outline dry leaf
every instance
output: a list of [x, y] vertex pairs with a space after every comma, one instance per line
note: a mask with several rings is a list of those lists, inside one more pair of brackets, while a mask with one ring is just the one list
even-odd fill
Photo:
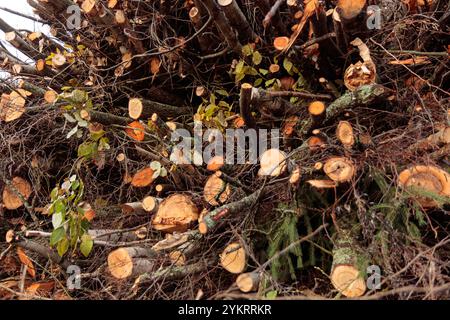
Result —
[[18, 247], [17, 250], [17, 254], [21, 262], [29, 268], [27, 270], [31, 277], [35, 278], [36, 274], [36, 272], [33, 263], [30, 258], [26, 255], [22, 248]]

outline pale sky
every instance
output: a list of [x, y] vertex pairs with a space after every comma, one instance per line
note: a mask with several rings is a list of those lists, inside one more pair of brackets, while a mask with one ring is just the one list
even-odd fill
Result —
[[[12, 26], [18, 29], [24, 29], [32, 31], [40, 31], [46, 33], [48, 32], [48, 27], [41, 24], [25, 18], [13, 14], [2, 10], [0, 10], [0, 17]], [[0, 0], [0, 8], [3, 7], [29, 15], [33, 15], [32, 8], [28, 4], [26, 0]], [[4, 34], [0, 29], [0, 41], [9, 49], [11, 53], [18, 56], [21, 60], [28, 59], [22, 55], [18, 55], [16, 50], [6, 42], [4, 40]]]

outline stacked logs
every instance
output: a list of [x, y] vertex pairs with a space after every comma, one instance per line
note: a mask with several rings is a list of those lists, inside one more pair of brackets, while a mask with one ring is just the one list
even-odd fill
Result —
[[[291, 282], [275, 277], [278, 258], [292, 259], [295, 249], [310, 257], [307, 265], [324, 270], [333, 289], [323, 295], [357, 297], [367, 294], [365, 263], [387, 254], [377, 241], [387, 232], [389, 240], [411, 225], [397, 227], [384, 222], [386, 208], [401, 208], [407, 215], [394, 219], [409, 222], [419, 210], [428, 217], [445, 210], [450, 198], [449, 152], [450, 144], [449, 114], [444, 103], [444, 66], [428, 77], [429, 68], [416, 70], [414, 85], [392, 84], [392, 78], [420, 65], [416, 56], [433, 46], [434, 33], [417, 48], [411, 48], [412, 64], [396, 58], [396, 64], [385, 63], [393, 54], [372, 38], [380, 35], [369, 28], [369, 0], [316, 1], [240, 1], [232, 0], [176, 1], [28, 0], [38, 17], [51, 27], [50, 34], [15, 29], [0, 18], [6, 41], [30, 59], [26, 63], [0, 46], [0, 68], [12, 76], [1, 83], [0, 119], [2, 123], [0, 178], [2, 182], [2, 208], [10, 220], [25, 216], [19, 224], [8, 223], [6, 241], [62, 266], [78, 255], [59, 257], [53, 249], [29, 238], [51, 238], [48, 212], [50, 190], [74, 170], [82, 178], [91, 227], [86, 232], [93, 240], [95, 254], [91, 265], [112, 284], [126, 279], [135, 281], [131, 291], [145, 287], [144, 283], [187, 279], [185, 285], [206, 275], [216, 291], [228, 290], [230, 284], [245, 293], [257, 291], [260, 295]], [[267, 129], [281, 129], [280, 147], [270, 146], [258, 150], [257, 163], [250, 162], [252, 149], [245, 151], [242, 163], [235, 164], [235, 157], [215, 151], [207, 158], [200, 151], [178, 146], [181, 136], [194, 133], [200, 120], [202, 129], [241, 129], [236, 136], [223, 143], [236, 141], [250, 129], [259, 134]], [[293, 214], [298, 220], [291, 230], [306, 234], [307, 239], [278, 240], [287, 232], [275, 228]], [[76, 5], [81, 9], [80, 25], [68, 31], [69, 7]], [[433, 64], [445, 66], [446, 52], [432, 52]], [[291, 280], [305, 265], [289, 263]], [[431, 17], [434, 27], [445, 25], [446, 15]], [[172, 286], [160, 286], [164, 296], [177, 296]], [[440, 2], [429, 13], [441, 15], [446, 5]], [[388, 258], [377, 262], [396, 275]], [[200, 142], [203, 146], [218, 139], [213, 133]], [[404, 98], [414, 94], [420, 108]], [[410, 244], [408, 236], [400, 240]], [[399, 71], [395, 66], [409, 66]]]

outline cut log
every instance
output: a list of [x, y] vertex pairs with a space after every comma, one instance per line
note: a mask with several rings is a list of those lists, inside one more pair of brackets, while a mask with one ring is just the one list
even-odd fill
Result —
[[358, 268], [359, 262], [361, 259], [360, 249], [347, 231], [343, 230], [335, 241], [333, 251], [333, 261], [330, 278], [333, 285], [340, 293], [347, 297], [358, 297], [363, 295], [366, 290], [366, 283], [362, 274]]
[[315, 152], [320, 150], [324, 148], [326, 145], [326, 141], [322, 138], [319, 136], [312, 136], [307, 140], [307, 144], [311, 152]]
[[222, 11], [218, 8], [214, 0], [205, 0], [201, 2], [205, 7], [210, 14], [212, 19], [221, 33], [225, 39], [229, 47], [238, 55], [242, 55], [242, 46], [237, 37], [235, 32], [231, 27], [226, 17]]
[[350, 181], [354, 177], [355, 173], [355, 167], [353, 163], [350, 159], [343, 157], [332, 157], [327, 160], [324, 165], [323, 169], [327, 176], [334, 181], [340, 183]]
[[284, 49], [288, 47], [289, 42], [289, 38], [284, 36], [280, 37], [276, 37], [274, 40], [273, 45], [275, 49], [279, 51], [283, 51]]
[[159, 137], [162, 139], [170, 138], [172, 131], [164, 121], [157, 115], [159, 114], [154, 113], [151, 117], [151, 122], [153, 125]]
[[258, 172], [258, 176], [266, 176], [266, 175], [274, 177], [282, 175], [286, 171], [288, 166], [286, 159], [286, 154], [282, 151], [278, 149], [269, 149], [262, 154], [260, 158], [260, 168]]
[[[191, 8], [189, 12], [189, 16], [193, 24], [195, 31], [199, 31], [203, 27], [203, 23], [201, 17], [201, 13], [197, 6], [195, 6]], [[201, 50], [207, 52], [210, 46], [208, 37], [205, 33], [201, 33], [198, 37], [198, 39]]]
[[88, 13], [93, 13], [96, 4], [96, 0], [84, 0], [82, 3], [81, 8], [85, 13], [90, 14]]
[[[398, 178], [399, 185], [405, 188], [414, 187], [422, 189], [426, 191], [432, 192], [442, 196], [450, 197], [450, 174], [436, 166], [426, 165], [416, 165], [401, 172]], [[437, 206], [436, 201], [427, 197], [418, 197], [416, 200], [424, 207], [428, 208]]]
[[240, 97], [239, 101], [240, 111], [241, 116], [244, 120], [245, 124], [250, 128], [255, 128], [256, 126], [255, 120], [251, 114], [252, 92], [253, 87], [251, 84], [247, 83], [243, 83], [241, 86]]
[[123, 279], [152, 271], [154, 267], [153, 259], [157, 257], [157, 253], [153, 250], [149, 248], [131, 247], [120, 248], [113, 251], [109, 254], [107, 259], [109, 271], [114, 278]]
[[[91, 122], [96, 122], [105, 125], [115, 125], [128, 126], [129, 122], [129, 118], [119, 116], [109, 113], [91, 110], [82, 109], [80, 112], [80, 117], [85, 120]], [[138, 127], [143, 129], [139, 130], [136, 129], [137, 133], [144, 135], [143, 131], [145, 128], [141, 125]], [[130, 124], [131, 128], [130, 129], [131, 133], [134, 133], [132, 129], [134, 125]]]
[[155, 113], [164, 118], [175, 117], [192, 114], [188, 107], [181, 107], [169, 105], [153, 101], [137, 98], [130, 98], [128, 106], [131, 117], [142, 117], [149, 118]]
[[198, 209], [189, 196], [182, 194], [173, 194], [161, 202], [157, 212], [152, 222], [153, 227], [157, 230], [168, 232], [175, 232], [173, 231], [183, 232], [187, 230], [192, 222], [197, 221], [198, 217]]
[[146, 196], [142, 201], [142, 206], [145, 211], [149, 213], [155, 213], [158, 211], [159, 205], [162, 201], [162, 199], [150, 196]]
[[0, 102], [0, 119], [6, 122], [10, 122], [15, 120], [19, 118], [24, 114], [25, 110], [25, 105], [26, 101], [24, 97], [26, 95], [20, 94], [19, 90], [23, 89], [18, 89], [19, 92], [13, 91], [9, 94], [2, 94]]
[[220, 255], [220, 263], [222, 267], [226, 270], [231, 273], [236, 274], [242, 273], [245, 269], [247, 264], [247, 256], [245, 251], [243, 247], [238, 243], [230, 243]]
[[125, 129], [126, 134], [133, 139], [137, 141], [143, 141], [145, 138], [145, 128], [143, 124], [138, 121], [134, 121], [127, 126], [129, 127]]
[[146, 213], [141, 202], [129, 202], [131, 203], [126, 203], [121, 205], [122, 213], [127, 215], [131, 214], [135, 214], [139, 215], [146, 214]]
[[131, 185], [135, 187], [146, 187], [150, 185], [154, 180], [155, 178], [153, 177], [154, 173], [154, 170], [148, 167], [140, 170], [134, 174], [133, 179], [132, 177]]
[[270, 74], [271, 73], [276, 73], [280, 70], [280, 66], [277, 64], [271, 64], [269, 67]]
[[331, 180], [318, 180], [314, 179], [312, 180], [308, 180], [307, 183], [316, 188], [321, 189], [333, 188], [337, 187], [337, 183]]
[[262, 191], [259, 190], [237, 201], [226, 204], [204, 215], [202, 220], [199, 223], [199, 231], [201, 234], [205, 234], [211, 231], [215, 227], [219, 224], [224, 217], [248, 210], [252, 206], [256, 203], [261, 195]]
[[217, 0], [217, 2], [225, 14], [226, 17], [229, 21], [231, 25], [237, 32], [240, 39], [244, 43], [250, 42], [256, 39], [257, 35], [255, 34], [245, 16], [239, 7], [237, 1], [233, 0]]
[[212, 171], [216, 171], [221, 169], [224, 165], [225, 161], [223, 156], [213, 156], [208, 162], [207, 166], [207, 170]]
[[352, 125], [347, 121], [340, 121], [338, 124], [336, 131], [336, 135], [338, 140], [342, 143], [344, 147], [349, 148], [350, 148], [354, 145], [355, 141]]
[[408, 150], [415, 150], [417, 149], [425, 151], [446, 144], [450, 144], [450, 127], [446, 126], [437, 132], [431, 135], [424, 139], [422, 139], [416, 142], [408, 147]]
[[295, 166], [297, 167], [293, 170], [289, 180], [289, 183], [293, 185], [298, 185], [300, 181], [301, 175], [301, 170], [299, 166]]
[[215, 206], [221, 205], [227, 201], [231, 195], [231, 189], [230, 185], [216, 175], [212, 174], [208, 179], [204, 187], [204, 198], [210, 205]]
[[57, 69], [59, 69], [65, 66], [67, 62], [66, 57], [62, 54], [56, 53], [52, 58], [51, 62], [53, 67]]
[[181, 251], [180, 250], [176, 250], [169, 253], [169, 258], [172, 263], [177, 266], [184, 266], [186, 263], [186, 258], [185, 254]]
[[254, 272], [251, 272], [247, 273], [243, 273], [238, 276], [236, 280], [236, 284], [239, 289], [243, 292], [247, 293], [248, 292], [257, 291], [259, 286], [260, 280], [260, 273]]
[[346, 33], [351, 35], [352, 33], [361, 31], [361, 27], [362, 25], [364, 30], [366, 15], [365, 9], [367, 5], [367, 0], [339, 0], [336, 8], [336, 12], [338, 13], [340, 20]]
[[24, 179], [20, 177], [14, 177], [11, 182], [11, 183], [6, 185], [3, 191], [3, 203], [5, 208], [9, 210], [14, 210], [24, 205], [23, 201], [27, 201], [31, 194], [32, 190], [30, 183]]
[[[122, 242], [128, 242], [140, 240], [145, 239], [148, 233], [147, 227], [142, 227], [136, 230], [124, 232], [115, 232], [115, 230], [103, 229], [97, 229], [89, 230], [88, 233], [91, 236], [95, 244], [95, 240], [99, 240], [101, 241], [113, 243]], [[26, 235], [29, 236], [29, 234]]]
[[316, 126], [322, 123], [322, 122], [325, 118], [326, 112], [326, 108], [325, 104], [321, 101], [314, 101], [310, 103], [308, 107], [308, 111], [311, 117], [314, 124], [314, 126]]
[[120, 25], [121, 25], [125, 24], [127, 20], [125, 14], [123, 10], [117, 10], [115, 13], [115, 22]]
[[46, 102], [51, 104], [55, 102], [58, 96], [56, 92], [52, 90], [46, 90], [44, 94], [44, 99]]

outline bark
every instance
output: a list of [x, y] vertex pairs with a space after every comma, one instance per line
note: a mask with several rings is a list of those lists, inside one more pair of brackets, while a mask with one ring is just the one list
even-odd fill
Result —
[[245, 16], [238, 5], [237, 1], [233, 0], [218, 0], [218, 4], [222, 9], [233, 28], [238, 32], [240, 40], [245, 43], [253, 41], [257, 38], [257, 35], [255, 34]]
[[214, 0], [205, 0], [203, 2], [210, 15], [210, 17], [215, 23], [220, 32], [224, 37], [228, 45], [236, 54], [241, 55], [242, 53], [242, 46], [238, 39], [237, 39], [236, 35], [234, 31], [230, 26], [224, 14], [217, 6]]

